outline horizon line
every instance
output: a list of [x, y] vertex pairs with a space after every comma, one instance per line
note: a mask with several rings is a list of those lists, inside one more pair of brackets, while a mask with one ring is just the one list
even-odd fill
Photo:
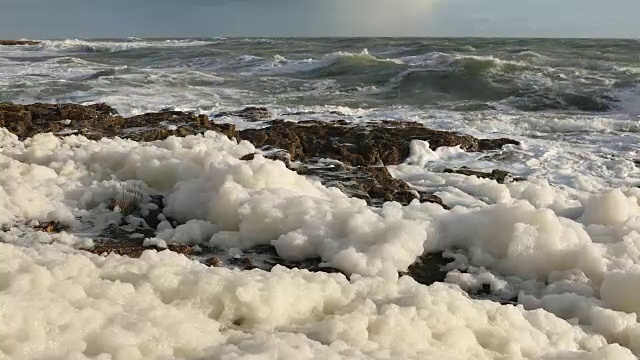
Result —
[[640, 40], [640, 36], [632, 37], [596, 36], [589, 37], [575, 36], [485, 36], [440, 36], [418, 35], [395, 36], [391, 35], [365, 35], [351, 36], [347, 35], [333, 36], [322, 35], [302, 36], [279, 36], [237, 35], [227, 36], [223, 35], [203, 36], [145, 36], [127, 35], [129, 36], [109, 37], [85, 37], [81, 36], [77, 37], [56, 37], [48, 38], [26, 37], [11, 39], [2, 39], [6, 40], [54, 41], [76, 39], [97, 40], [105, 40], [126, 39], [135, 38], [147, 40], [188, 39], [291, 39], [485, 39], [508, 40]]

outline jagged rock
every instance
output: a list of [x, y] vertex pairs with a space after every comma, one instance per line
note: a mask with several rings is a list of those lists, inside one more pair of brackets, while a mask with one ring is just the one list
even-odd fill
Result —
[[192, 125], [195, 127], [205, 127], [208, 125], [209, 119], [207, 115], [196, 115], [190, 112], [172, 111], [163, 111], [165, 112], [147, 113], [130, 117], [126, 119], [126, 125], [129, 127], [141, 127], [165, 124], [179, 124]]
[[268, 123], [270, 127], [259, 129], [248, 129], [239, 132], [239, 137], [253, 143], [256, 147], [269, 146], [285, 149], [290, 153], [292, 160], [307, 161], [314, 158], [332, 158], [352, 166], [389, 165], [401, 164], [409, 155], [411, 141], [415, 139], [428, 141], [432, 149], [444, 146], [458, 146], [467, 151], [475, 151], [496, 150], [507, 144], [520, 144], [515, 140], [503, 138], [497, 139], [480, 139], [470, 136], [425, 128], [421, 124], [402, 122], [386, 122], [364, 126], [347, 126], [334, 122], [320, 122], [310, 121], [297, 123], [275, 120]]
[[0, 126], [5, 127], [11, 132], [19, 136], [27, 131], [31, 126], [31, 113], [26, 109], [19, 105], [9, 104], [0, 104]]
[[50, 221], [43, 223], [39, 223], [38, 225], [34, 226], [34, 229], [37, 230], [49, 233], [58, 233], [68, 228], [67, 227], [67, 226], [62, 224], [57, 221]]
[[522, 181], [526, 179], [519, 177], [513, 177], [508, 171], [497, 169], [495, 169], [490, 172], [485, 172], [473, 170], [466, 167], [463, 167], [458, 169], [452, 169], [448, 168], [443, 170], [444, 173], [455, 173], [464, 175], [469, 176], [475, 176], [481, 178], [485, 178], [494, 180], [499, 183], [504, 183], [508, 180], [518, 181]]
[[402, 275], [408, 275], [418, 282], [425, 285], [430, 285], [436, 282], [444, 282], [447, 272], [440, 269], [452, 261], [451, 259], [444, 257], [442, 252], [431, 253], [425, 254], [417, 258], [415, 262], [409, 267], [407, 272], [399, 274]]
[[238, 139], [238, 133], [234, 124], [220, 123], [216, 123], [210, 122], [208, 125], [207, 129], [219, 132], [223, 134], [232, 139], [234, 139], [232, 138]]
[[27, 40], [0, 40], [0, 45], [8, 46], [25, 45], [38, 45], [42, 42], [37, 41]]
[[[153, 246], [143, 246], [144, 240], [142, 239], [132, 239], [129, 238], [121, 240], [105, 239], [94, 240], [94, 247], [88, 251], [96, 255], [109, 254], [116, 254], [126, 256], [133, 258], [139, 258], [145, 250], [152, 250], [163, 251], [164, 249]], [[186, 256], [191, 255], [192, 251], [192, 246], [181, 244], [183, 245], [168, 245], [168, 250], [185, 255]]]
[[[264, 157], [273, 160], [277, 160], [281, 161], [286, 164], [285, 165], [289, 166], [290, 164], [290, 156], [288, 152], [284, 151], [280, 150], [282, 151], [275, 151], [263, 153], [262, 154]], [[258, 153], [252, 153], [246, 155], [240, 158], [242, 159], [239, 160], [246, 160], [244, 161], [252, 160], [254, 159], [257, 154]]]
[[450, 132], [428, 129], [417, 123], [390, 121], [360, 126], [352, 126], [343, 121], [326, 122], [308, 121], [297, 123], [276, 120], [269, 122], [269, 127], [261, 129], [249, 129], [238, 132], [232, 124], [222, 124], [211, 122], [207, 116], [177, 111], [167, 111], [155, 113], [148, 113], [127, 118], [117, 116], [114, 109], [103, 103], [85, 106], [73, 104], [35, 104], [25, 105], [2, 103], [0, 107], [0, 123], [22, 139], [44, 132], [56, 132], [62, 129], [73, 130], [92, 139], [117, 136], [140, 140], [160, 140], [172, 135], [184, 136], [210, 130], [220, 131], [229, 137], [251, 141], [256, 147], [269, 146], [286, 150], [291, 155], [291, 159], [304, 161], [317, 158], [332, 158], [351, 166], [394, 165], [403, 162], [409, 154], [410, 141], [416, 139], [429, 141], [432, 150], [441, 146], [459, 146], [466, 151], [496, 150], [507, 144], [519, 144], [513, 139], [482, 139]]
[[[190, 113], [175, 111], [170, 111], [155, 113], [148, 113], [127, 118], [119, 117], [116, 110], [105, 104], [101, 103], [83, 106], [75, 104], [44, 104], [40, 103], [25, 105], [6, 103], [0, 103], [0, 125], [5, 127], [22, 139], [27, 138], [39, 133], [51, 132], [56, 133], [65, 130], [64, 135], [77, 134], [96, 140], [105, 137], [120, 137], [140, 141], [162, 140], [172, 135], [183, 136], [195, 134], [210, 129], [209, 118], [205, 115], [197, 115]], [[169, 125], [174, 125], [175, 130], [170, 129]]]
[[117, 112], [106, 104], [97, 104], [86, 106], [71, 104], [43, 104], [39, 103], [27, 105], [23, 105], [8, 103], [0, 103], [0, 124], [16, 135], [21, 139], [27, 138], [39, 133], [51, 132], [55, 133], [63, 129], [70, 129], [93, 138], [100, 138], [106, 136], [116, 136], [122, 127], [125, 119], [112, 115]]
[[243, 118], [252, 121], [261, 121], [266, 119], [270, 119], [272, 115], [267, 108], [263, 107], [247, 107], [241, 110], [235, 111], [222, 112], [214, 115], [213, 117], [216, 118], [227, 116], [234, 116]]
[[386, 167], [369, 167], [365, 166], [355, 167], [347, 167], [340, 163], [335, 163], [330, 166], [316, 167], [299, 167], [295, 169], [299, 174], [316, 177], [326, 186], [336, 187], [349, 196], [365, 199], [370, 206], [380, 206], [388, 201], [396, 201], [404, 205], [408, 204], [417, 198], [421, 202], [426, 202], [437, 203], [446, 209], [450, 209], [437, 195], [422, 193], [412, 190], [410, 186], [404, 180], [393, 178]]

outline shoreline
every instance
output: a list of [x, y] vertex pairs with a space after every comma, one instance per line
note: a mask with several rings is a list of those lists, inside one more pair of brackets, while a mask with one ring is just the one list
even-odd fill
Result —
[[[211, 131], [220, 133], [231, 139], [250, 141], [258, 151], [241, 157], [241, 161], [252, 161], [258, 155], [281, 162], [290, 170], [302, 175], [317, 179], [326, 186], [335, 187], [350, 197], [362, 199], [370, 206], [380, 208], [385, 202], [394, 201], [406, 206], [413, 201], [433, 203], [447, 211], [451, 208], [435, 194], [414, 189], [406, 182], [391, 175], [385, 166], [400, 164], [408, 157], [412, 140], [428, 141], [433, 149], [443, 146], [459, 146], [466, 151], [477, 152], [496, 150], [506, 145], [518, 145], [517, 141], [510, 139], [481, 139], [452, 132], [429, 129], [418, 123], [391, 121], [353, 126], [343, 122], [310, 120], [294, 123], [272, 118], [268, 109], [251, 107], [210, 116], [178, 111], [164, 111], [128, 117], [119, 116], [116, 110], [103, 103], [89, 105], [67, 104], [28, 104], [0, 103], [0, 127], [5, 127], [22, 141], [42, 133], [52, 133], [59, 137], [81, 135], [93, 140], [118, 137], [138, 142], [160, 141], [172, 136], [185, 137]], [[272, 245], [260, 245], [246, 250], [244, 258], [235, 258], [222, 249], [195, 245], [161, 244], [146, 242], [142, 238], [154, 238], [160, 232], [157, 218], [164, 210], [164, 196], [150, 195], [154, 210], [145, 212], [142, 207], [133, 207], [124, 213], [118, 225], [104, 227], [95, 238], [93, 248], [87, 251], [98, 255], [117, 254], [137, 258], [145, 249], [168, 250], [179, 253], [209, 266], [222, 266], [246, 269], [260, 268], [268, 271], [275, 265], [325, 272], [342, 272], [337, 269], [321, 266], [322, 260], [318, 258], [290, 261], [280, 257]], [[433, 252], [420, 255], [405, 273], [425, 285], [444, 280], [446, 273], [439, 269], [452, 260], [444, 257], [442, 252]], [[444, 170], [462, 175], [488, 178], [500, 183], [520, 180], [501, 170], [492, 169], [486, 172], [462, 168]], [[266, 124], [266, 128], [237, 130], [233, 124], [224, 122], [229, 116]], [[51, 234], [65, 231], [66, 225], [51, 221], [36, 225], [35, 230]], [[132, 230], [129, 216], [144, 220]], [[115, 212], [117, 200], [113, 199], [107, 206]], [[171, 219], [166, 219], [175, 226], [185, 225]], [[29, 226], [30, 218], [17, 226]]]
[[35, 45], [39, 45], [43, 42], [40, 41], [28, 40], [0, 40], [0, 45], [5, 46], [20, 46]]

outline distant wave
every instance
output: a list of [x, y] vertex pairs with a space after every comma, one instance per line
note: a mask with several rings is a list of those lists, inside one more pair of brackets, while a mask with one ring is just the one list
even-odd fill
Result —
[[151, 48], [155, 47], [160, 48], [175, 47], [203, 46], [213, 43], [210, 41], [206, 41], [186, 39], [176, 40], [151, 41], [134, 38], [129, 38], [125, 41], [95, 41], [76, 39], [71, 39], [56, 41], [47, 40], [42, 42], [40, 46], [40, 50], [52, 50], [76, 53], [88, 53], [111, 52], [116, 52], [136, 49], [141, 48]]
[[281, 61], [286, 58], [280, 57], [276, 59], [283, 65], [277, 68], [274, 72], [281, 73], [306, 73], [310, 75], [324, 76], [328, 73], [334, 73], [334, 74], [354, 72], [359, 71], [368, 67], [391, 66], [403, 65], [402, 61], [398, 59], [379, 59], [369, 53], [366, 48], [359, 53], [343, 52], [336, 52], [325, 55], [318, 60], [309, 59], [298, 61]]

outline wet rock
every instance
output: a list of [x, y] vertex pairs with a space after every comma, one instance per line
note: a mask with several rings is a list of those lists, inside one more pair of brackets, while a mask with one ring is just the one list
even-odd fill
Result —
[[25, 45], [38, 45], [42, 43], [38, 41], [26, 40], [0, 40], [0, 45], [8, 46]]
[[221, 133], [232, 139], [239, 139], [238, 137], [238, 133], [234, 124], [220, 123], [215, 123], [211, 122], [207, 125], [207, 129], [210, 130], [216, 131]]
[[512, 174], [505, 170], [495, 169], [490, 172], [484, 172], [470, 169], [466, 167], [462, 167], [458, 169], [452, 169], [448, 168], [443, 170], [444, 173], [455, 173], [464, 175], [469, 176], [475, 176], [481, 178], [485, 178], [494, 180], [499, 183], [504, 183], [510, 181], [522, 181], [526, 179], [519, 177], [513, 177]]
[[182, 244], [183, 245], [168, 245], [168, 249], [159, 248], [155, 246], [144, 246], [144, 239], [125, 239], [117, 241], [110, 239], [107, 240], [103, 239], [94, 240], [94, 247], [88, 252], [98, 255], [103, 255], [116, 254], [133, 258], [139, 258], [145, 250], [154, 250], [158, 251], [169, 250], [187, 256], [191, 255], [192, 251], [191, 246]]
[[102, 230], [99, 236], [100, 239], [114, 241], [114, 242], [123, 241], [127, 241], [131, 239], [136, 238], [136, 234], [140, 235], [144, 238], [149, 238], [154, 237], [156, 233], [155, 230], [148, 227], [140, 227], [133, 230], [126, 230], [121, 226], [128, 225], [128, 222], [122, 218], [119, 224], [110, 224]]
[[51, 132], [55, 133], [63, 129], [75, 130], [80, 134], [85, 134], [92, 138], [97, 139], [107, 136], [117, 136], [125, 119], [113, 115], [116, 110], [104, 104], [97, 104], [86, 106], [71, 104], [43, 104], [39, 103], [26, 105], [7, 103], [0, 103], [0, 124], [16, 135], [21, 139], [27, 138], [39, 133]]
[[211, 267], [220, 267], [222, 264], [219, 258], [215, 256], [212, 256], [204, 261], [203, 263], [208, 266]]
[[434, 203], [439, 205], [445, 209], [450, 211], [451, 207], [445, 204], [441, 198], [436, 195], [427, 193], [419, 192], [420, 196], [419, 198], [420, 202], [425, 202]]
[[[467, 135], [429, 129], [417, 123], [392, 121], [373, 123], [363, 126], [353, 126], [344, 121], [323, 122], [311, 121], [296, 123], [277, 120], [269, 122], [269, 127], [261, 129], [249, 129], [238, 132], [232, 124], [213, 123], [207, 116], [177, 111], [166, 111], [139, 115], [127, 118], [117, 116], [114, 109], [103, 103], [85, 106], [73, 104], [35, 104], [25, 105], [2, 103], [0, 107], [0, 123], [22, 139], [44, 132], [56, 132], [61, 129], [72, 130], [91, 139], [116, 136], [141, 141], [161, 140], [169, 136], [185, 136], [212, 130], [221, 132], [231, 138], [247, 140], [259, 148], [269, 146], [286, 150], [293, 161], [298, 160], [306, 161], [319, 158], [335, 159], [352, 166], [393, 165], [401, 163], [408, 157], [411, 139], [428, 140], [432, 149], [442, 146], [459, 146], [466, 151], [481, 151], [498, 149], [507, 144], [519, 144], [513, 139], [480, 139]], [[264, 117], [263, 108], [248, 108], [240, 111], [245, 116]]]
[[43, 104], [39, 103], [26, 105], [3, 103], [0, 106], [0, 125], [5, 127], [21, 139], [29, 138], [39, 133], [51, 132], [56, 133], [64, 129], [65, 133], [60, 135], [80, 134], [90, 139], [96, 140], [106, 137], [117, 137], [126, 138], [137, 141], [148, 141], [161, 140], [173, 135], [178, 136], [185, 136], [200, 133], [210, 129], [216, 130], [211, 126], [208, 116], [178, 111], [169, 111], [154, 113], [148, 113], [127, 118], [119, 117], [116, 110], [105, 104], [101, 103], [83, 106], [74, 104]]
[[243, 270], [250, 270], [258, 267], [254, 265], [254, 263], [250, 257], [242, 257], [240, 258], [231, 258], [228, 262], [231, 266], [239, 268]]
[[190, 112], [172, 111], [163, 111], [165, 112], [147, 113], [130, 117], [126, 119], [126, 123], [127, 127], [146, 127], [150, 126], [178, 124], [191, 125], [195, 127], [206, 127], [209, 121], [208, 115], [196, 115]]
[[450, 209], [440, 198], [433, 194], [421, 193], [414, 190], [404, 180], [393, 178], [386, 167], [365, 166], [349, 167], [337, 162], [330, 165], [310, 167], [312, 166], [299, 167], [295, 169], [299, 174], [314, 177], [321, 181], [325, 186], [336, 187], [349, 196], [363, 199], [371, 206], [381, 206], [388, 201], [397, 201], [405, 206], [417, 198], [421, 202], [437, 203], [446, 209]]
[[26, 133], [32, 126], [31, 122], [32, 118], [31, 113], [27, 109], [20, 105], [10, 104], [4, 104], [0, 104], [0, 126], [7, 128], [11, 132], [21, 137], [20, 135]]
[[[161, 221], [158, 216], [163, 213], [164, 205], [164, 197], [160, 195], [150, 195], [150, 203], [155, 205], [157, 207], [154, 209], [146, 209], [142, 215], [140, 216], [151, 229], [157, 229], [157, 228]], [[167, 218], [167, 221], [171, 222], [175, 220]]]
[[262, 121], [271, 118], [271, 114], [267, 108], [263, 107], [247, 107], [243, 109], [236, 111], [222, 112], [214, 115], [213, 118], [216, 118], [228, 116], [233, 116], [243, 118], [252, 121]]
[[496, 150], [507, 144], [519, 144], [515, 140], [503, 138], [499, 139], [480, 139], [467, 135], [462, 135], [450, 132], [429, 129], [415, 123], [389, 121], [365, 126], [350, 126], [332, 122], [321, 122], [309, 121], [296, 123], [279, 120], [269, 121], [269, 127], [261, 129], [248, 129], [239, 132], [239, 137], [252, 142], [257, 148], [267, 145], [287, 150], [293, 160], [307, 161], [314, 158], [332, 158], [351, 166], [390, 165], [396, 165], [401, 163], [409, 156], [411, 140], [428, 140], [432, 149], [444, 146], [458, 146], [467, 151], [477, 151]]
[[410, 276], [419, 283], [426, 285], [430, 285], [436, 282], [444, 282], [447, 272], [440, 269], [452, 261], [453, 260], [444, 257], [442, 252], [435, 252], [422, 255], [409, 267], [407, 272], [400, 274]]
[[34, 229], [37, 230], [44, 232], [50, 233], [58, 233], [68, 228], [67, 227], [67, 226], [62, 224], [57, 221], [48, 221], [50, 222], [41, 223], [36, 226], [34, 226]]
[[[291, 163], [291, 157], [288, 152], [284, 151], [273, 151], [269, 152], [265, 152], [260, 154], [268, 159], [282, 161], [285, 165], [289, 166]], [[244, 156], [239, 159], [247, 161], [252, 160], [256, 157], [257, 153], [252, 153]]]

